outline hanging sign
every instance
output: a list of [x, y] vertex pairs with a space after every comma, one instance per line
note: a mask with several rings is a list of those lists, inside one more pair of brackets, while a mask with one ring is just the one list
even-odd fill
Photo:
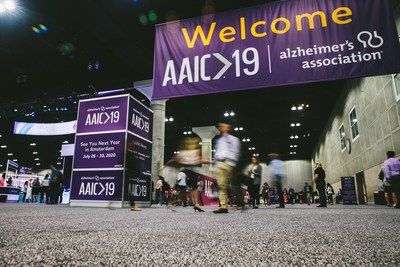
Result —
[[153, 88], [153, 99], [160, 99], [259, 88], [387, 74], [400, 72], [400, 47], [392, 7], [391, 0], [299, 0], [272, 3], [239, 10], [157, 25], [156, 30]]

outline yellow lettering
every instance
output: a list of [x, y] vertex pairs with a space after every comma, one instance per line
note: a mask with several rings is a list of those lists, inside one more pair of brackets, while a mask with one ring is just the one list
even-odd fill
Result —
[[237, 34], [235, 28], [231, 27], [224, 27], [220, 32], [219, 37], [222, 42], [231, 42], [235, 40], [235, 37], [227, 38], [225, 37], [230, 36]]
[[352, 15], [352, 12], [350, 8], [346, 7], [340, 7], [336, 9], [335, 9], [332, 14], [332, 20], [337, 24], [347, 24], [353, 21], [351, 20], [353, 19], [349, 18], [344, 20], [338, 19], [342, 17], [347, 17]]
[[263, 37], [267, 35], [268, 34], [264, 31], [265, 32], [260, 32], [260, 33], [256, 31], [256, 28], [260, 25], [265, 25], [266, 23], [266, 21], [258, 21], [254, 23], [251, 27], [251, 34], [255, 37]]
[[191, 41], [186, 28], [182, 28], [182, 31], [188, 48], [193, 48], [198, 36], [200, 36], [204, 46], [208, 46], [210, 44], [211, 38], [213, 34], [216, 24], [214, 21], [211, 25], [209, 32], [206, 38], [202, 28], [200, 25], [196, 26], [196, 28], [194, 32], [192, 40]]
[[[271, 24], [271, 29], [273, 33], [279, 34], [283, 34], [287, 32], [290, 28], [291, 23], [290, 22], [287, 18], [278, 18], [274, 20], [273, 20]], [[285, 24], [285, 28], [282, 30], [278, 30], [276, 27], [276, 25], [280, 22], [286, 23]]]
[[246, 32], [245, 23], [245, 19], [246, 18], [242, 17], [240, 19], [240, 28], [241, 36], [241, 40], [245, 40], [246, 38]]
[[307, 14], [297, 15], [296, 18], [296, 22], [297, 30], [300, 31], [302, 30], [302, 25], [301, 21], [303, 18], [307, 18], [309, 23], [309, 29], [314, 29], [314, 17], [318, 15], [320, 18], [322, 27], [326, 27], [327, 25], [326, 16], [324, 12], [318, 11], [311, 14], [305, 13]]

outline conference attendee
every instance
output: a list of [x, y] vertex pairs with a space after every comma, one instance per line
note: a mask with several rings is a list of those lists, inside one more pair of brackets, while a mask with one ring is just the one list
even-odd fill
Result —
[[39, 202], [39, 194], [41, 189], [40, 186], [40, 182], [38, 177], [36, 177], [33, 182], [32, 185], [32, 192], [33, 202], [35, 203]]
[[199, 178], [193, 173], [188, 174], [186, 179], [187, 183], [187, 190], [188, 190], [191, 203], [193, 205], [194, 209], [194, 211], [204, 212], [204, 210], [200, 208], [198, 192], [198, 182]]
[[28, 183], [27, 191], [26, 196], [26, 202], [32, 202], [32, 178], [29, 178]]
[[184, 166], [183, 168], [182, 166], [179, 170], [177, 177], [177, 186], [179, 193], [179, 204], [186, 208], [187, 205], [187, 183], [186, 179], [187, 177]]
[[400, 208], [399, 203], [398, 205], [398, 200], [400, 197], [400, 160], [395, 157], [395, 152], [393, 151], [387, 151], [387, 158], [384, 163], [384, 169], [383, 167], [384, 175], [384, 183], [390, 183], [391, 185], [391, 189], [394, 193], [393, 195], [392, 193], [393, 199], [393, 207], [396, 208]]
[[50, 200], [50, 189], [49, 191], [50, 185], [50, 177], [47, 173], [42, 181], [41, 186], [41, 202], [44, 203], [48, 204]]
[[6, 174], [7, 173], [3, 173], [0, 179], [0, 187], [4, 187]]
[[327, 194], [328, 202], [331, 205], [333, 205], [333, 200], [334, 190], [331, 184], [329, 183], [327, 183], [326, 194]]
[[265, 181], [262, 187], [262, 194], [264, 205], [270, 204], [269, 201], [269, 184], [266, 182]]
[[261, 184], [261, 176], [262, 168], [260, 164], [259, 165], [260, 161], [258, 157], [253, 156], [251, 159], [252, 164], [250, 166], [247, 173], [250, 179], [248, 180], [250, 181], [249, 186], [249, 191], [251, 202], [252, 208], [254, 209], [258, 209], [259, 201], [259, 195]]
[[283, 161], [279, 159], [279, 154], [275, 153], [271, 153], [267, 155], [270, 161], [269, 164], [269, 168], [271, 176], [271, 179], [273, 183], [276, 188], [279, 199], [279, 206], [276, 207], [278, 208], [285, 208], [283, 192], [282, 183], [283, 177], [284, 179], [284, 174]]
[[315, 182], [319, 197], [320, 205], [316, 206], [319, 207], [327, 207], [326, 202], [326, 194], [325, 189], [326, 185], [325, 178], [325, 172], [323, 168], [322, 167], [322, 163], [318, 162], [315, 164], [314, 177], [314, 182]]
[[162, 206], [164, 200], [163, 191], [163, 178], [162, 176], [158, 176], [155, 187], [155, 191], [156, 195], [155, 198], [156, 204], [157, 202], [159, 206]]
[[309, 182], [305, 182], [304, 189], [305, 196], [307, 204], [310, 205], [312, 202], [312, 186], [307, 183]]
[[230, 134], [232, 128], [230, 124], [224, 123], [218, 123], [218, 129], [220, 132], [220, 136], [217, 140], [215, 146], [214, 162], [215, 166], [215, 174], [217, 179], [219, 200], [220, 204], [220, 208], [218, 210], [212, 211], [216, 214], [224, 213], [228, 213], [228, 196], [229, 180], [240, 158], [241, 144], [240, 140], [236, 137]]

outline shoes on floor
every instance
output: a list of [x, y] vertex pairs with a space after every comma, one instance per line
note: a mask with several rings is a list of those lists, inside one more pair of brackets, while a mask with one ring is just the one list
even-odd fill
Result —
[[319, 205], [316, 207], [328, 207], [325, 205]]
[[141, 210], [138, 206], [137, 208], [137, 205], [133, 205], [132, 207], [131, 205], [131, 211], [141, 211], [142, 209]]
[[392, 207], [392, 205], [391, 204], [387, 204], [387, 207]]
[[228, 209], [222, 208], [219, 209], [214, 211], [213, 212], [213, 213], [218, 214], [224, 213], [228, 213]]
[[197, 212], [195, 211], [204, 212], [204, 210], [196, 206], [194, 206], [194, 211]]
[[243, 206], [237, 206], [237, 210], [245, 210], [245, 207]]
[[278, 206], [275, 208], [285, 208], [285, 206]]

